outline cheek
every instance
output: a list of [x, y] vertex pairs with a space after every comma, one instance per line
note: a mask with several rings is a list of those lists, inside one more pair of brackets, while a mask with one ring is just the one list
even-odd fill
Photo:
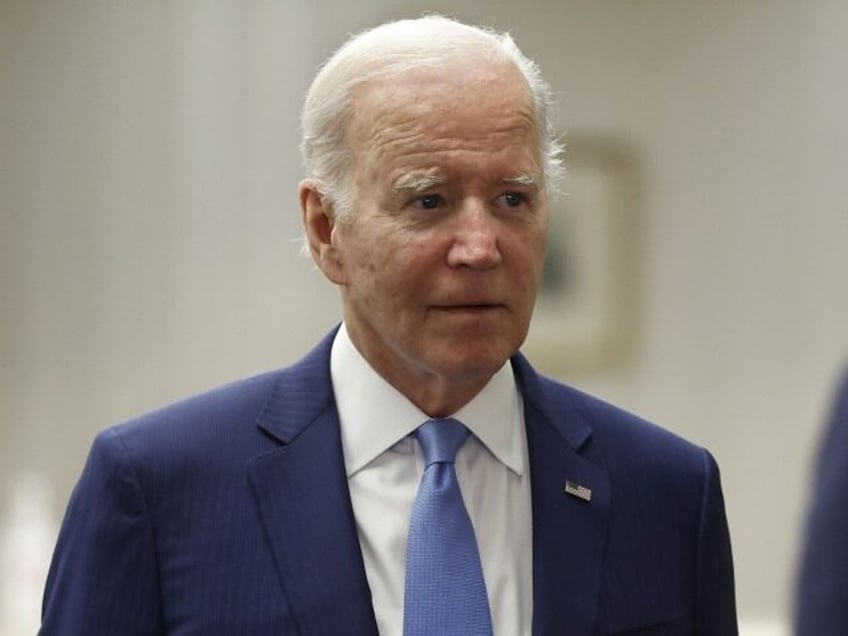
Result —
[[384, 269], [384, 265], [378, 263], [370, 259], [365, 262], [362, 268], [365, 273], [369, 276], [373, 277], [375, 276]]
[[518, 264], [518, 270], [524, 273], [528, 278], [537, 279], [541, 276], [545, 257], [546, 243], [546, 234], [543, 229], [539, 229], [533, 232], [525, 234], [517, 239], [516, 245], [519, 255], [516, 260]]
[[333, 233], [334, 245], [338, 252], [341, 265], [344, 271], [347, 285], [355, 287], [361, 286], [369, 280], [375, 273], [379, 272], [382, 266], [380, 252], [375, 249], [375, 245], [379, 245], [379, 240], [360, 231], [359, 224], [356, 220], [352, 226], [336, 226]]
[[348, 283], [347, 287], [349, 296], [370, 307], [382, 306], [390, 303], [403, 287], [398, 265], [393, 258], [392, 249], [387, 246], [383, 248], [375, 247], [364, 248], [359, 247], [351, 254], [346, 267]]
[[546, 255], [548, 239], [548, 225], [546, 221], [538, 231], [532, 242], [532, 248], [534, 257], [537, 264], [537, 269], [541, 271]]

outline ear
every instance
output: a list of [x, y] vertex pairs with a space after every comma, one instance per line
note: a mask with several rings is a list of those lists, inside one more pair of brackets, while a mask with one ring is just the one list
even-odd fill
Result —
[[336, 225], [331, 203], [322, 195], [318, 182], [312, 179], [304, 179], [299, 185], [299, 198], [302, 216], [302, 222], [309, 250], [316, 264], [329, 280], [337, 284], [343, 284], [345, 279], [343, 263], [338, 248], [333, 241], [334, 230]]

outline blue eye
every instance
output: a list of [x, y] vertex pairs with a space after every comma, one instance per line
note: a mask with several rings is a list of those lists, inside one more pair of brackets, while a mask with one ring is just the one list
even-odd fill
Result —
[[527, 198], [523, 194], [516, 192], [508, 192], [503, 194], [499, 197], [499, 201], [504, 205], [512, 208], [521, 206], [527, 202]]
[[443, 198], [439, 195], [433, 195], [427, 195], [419, 197], [414, 201], [416, 206], [426, 210], [435, 210], [443, 204]]

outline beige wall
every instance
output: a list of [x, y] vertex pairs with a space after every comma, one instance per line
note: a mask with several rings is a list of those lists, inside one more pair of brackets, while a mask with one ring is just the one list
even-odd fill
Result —
[[[317, 64], [348, 33], [390, 17], [450, 8], [454, 2], [189, 2], [36, 2], [4, 0], [0, 10], [0, 479], [31, 469], [47, 474], [56, 488], [58, 516], [96, 430], [122, 418], [221, 382], [292, 361], [339, 318], [335, 292], [297, 252], [297, 115], [302, 95]], [[570, 368], [565, 378], [710, 447], [722, 466], [737, 566], [740, 610], [747, 617], [786, 617], [800, 520], [806, 501], [808, 464], [833, 382], [848, 350], [848, 200], [845, 195], [848, 95], [844, 64], [848, 56], [848, 6], [838, 0], [573, 2], [558, 0], [513, 3], [481, 1], [464, 2], [459, 17], [510, 30], [561, 93], [560, 122], [574, 138], [604, 139], [629, 150], [639, 181], [627, 228], [636, 250], [631, 267], [636, 298], [627, 315], [632, 348], [605, 364]]]

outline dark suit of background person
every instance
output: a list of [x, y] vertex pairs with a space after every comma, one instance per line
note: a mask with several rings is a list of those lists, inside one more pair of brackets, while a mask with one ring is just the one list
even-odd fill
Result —
[[[429, 418], [450, 416], [482, 390], [495, 370], [508, 369], [520, 399], [529, 470], [532, 534], [532, 632], [535, 636], [637, 634], [644, 636], [732, 636], [737, 633], [731, 553], [717, 465], [708, 452], [615, 407], [537, 374], [517, 349], [526, 334], [543, 260], [547, 213], [538, 137], [542, 115], [526, 116], [532, 100], [516, 65], [480, 55], [480, 35], [439, 65], [385, 73], [385, 50], [379, 49], [377, 80], [358, 88], [359, 101], [346, 138], [355, 151], [356, 198], [352, 220], [344, 220], [319, 178], [301, 182], [301, 203], [309, 248], [319, 267], [342, 291], [345, 333], [368, 364]], [[296, 365], [217, 389], [109, 429], [97, 436], [65, 517], [46, 586], [42, 635], [160, 635], [377, 636], [378, 624], [344, 458], [342, 421], [334, 390], [331, 352], [341, 333], [332, 332]], [[464, 39], [468, 28], [437, 17], [388, 27], [405, 65], [409, 40], [429, 55], [432, 40], [448, 33]]]
[[846, 370], [839, 386], [826, 429], [822, 438], [812, 486], [809, 491], [812, 503], [807, 521], [796, 593], [795, 636], [843, 636], [848, 633], [848, 370]]

